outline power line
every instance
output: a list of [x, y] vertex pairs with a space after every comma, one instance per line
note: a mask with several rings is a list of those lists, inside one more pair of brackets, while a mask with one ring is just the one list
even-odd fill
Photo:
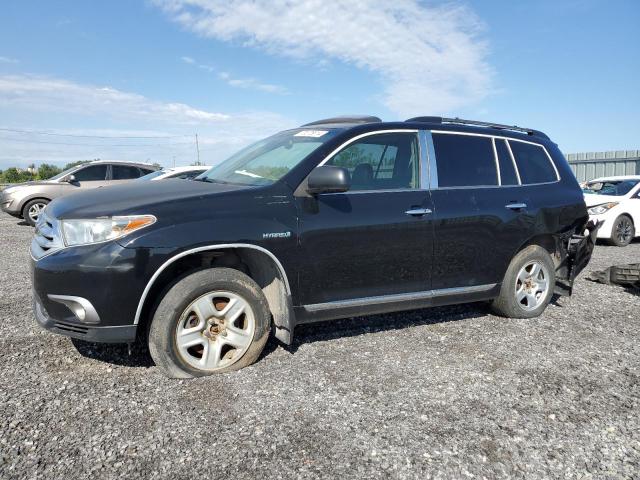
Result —
[[193, 145], [193, 142], [173, 142], [162, 144], [101, 144], [79, 143], [59, 142], [55, 142], [32, 140], [24, 140], [5, 137], [0, 136], [0, 140], [3, 140], [12, 142], [32, 144], [34, 143], [39, 144], [71, 146], [103, 147], [168, 147], [178, 145]]
[[31, 134], [44, 135], [68, 137], [79, 138], [88, 138], [111, 139], [161, 139], [182, 138], [191, 137], [191, 135], [156, 136], [104, 136], [90, 135], [68, 134], [57, 133], [41, 131], [1, 128], [0, 131], [13, 132], [11, 133]]

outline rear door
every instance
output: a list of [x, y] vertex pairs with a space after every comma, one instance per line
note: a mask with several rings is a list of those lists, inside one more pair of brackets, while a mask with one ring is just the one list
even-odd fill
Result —
[[326, 193], [311, 197], [297, 197], [300, 236], [299, 303], [305, 305], [416, 292], [424, 292], [430, 289], [433, 246], [432, 206], [425, 174], [420, 168], [421, 160], [420, 138], [417, 131], [372, 132], [352, 141], [329, 158], [325, 164], [344, 167], [351, 173], [353, 187], [346, 193]]
[[510, 260], [519, 247], [534, 234], [534, 218], [529, 214], [527, 191], [520, 184], [518, 173], [505, 140], [486, 135], [447, 131], [431, 131], [431, 140], [433, 168], [437, 173], [437, 179], [434, 178], [431, 191], [435, 210], [434, 217], [435, 243], [432, 286], [435, 291], [444, 289], [477, 286], [489, 286], [501, 282]]
[[131, 165], [111, 164], [111, 174], [110, 185], [116, 185], [120, 184], [136, 179], [145, 174], [141, 169], [135, 166]]

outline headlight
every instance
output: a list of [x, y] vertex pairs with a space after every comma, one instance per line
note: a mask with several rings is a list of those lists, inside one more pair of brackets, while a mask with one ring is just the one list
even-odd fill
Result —
[[109, 218], [104, 218], [80, 220], [62, 220], [62, 228], [65, 244], [68, 246], [97, 243], [115, 239], [122, 237], [132, 232], [155, 223], [156, 219], [153, 215], [138, 215], [134, 216], [116, 216]]
[[612, 203], [607, 203], [595, 206], [592, 207], [588, 209], [588, 213], [592, 215], [597, 215], [602, 214], [606, 212], [617, 205], [618, 205], [618, 202], [610, 202]]

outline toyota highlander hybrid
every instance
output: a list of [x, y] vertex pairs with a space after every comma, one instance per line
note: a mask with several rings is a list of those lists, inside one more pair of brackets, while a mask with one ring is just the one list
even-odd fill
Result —
[[291, 344], [295, 326], [308, 322], [466, 302], [489, 301], [494, 311], [508, 318], [529, 318], [541, 315], [554, 294], [570, 294], [574, 279], [590, 260], [597, 229], [589, 220], [581, 189], [556, 144], [543, 133], [529, 129], [439, 117], [420, 117], [401, 122], [383, 122], [375, 117], [340, 117], [315, 122], [274, 135], [251, 145], [192, 181], [169, 180], [97, 189], [54, 200], [40, 216], [31, 246], [35, 317], [43, 327], [60, 334], [96, 342], [132, 342], [138, 337], [147, 342], [154, 361], [170, 376], [185, 378], [242, 368], [256, 361], [271, 331], [282, 343]]

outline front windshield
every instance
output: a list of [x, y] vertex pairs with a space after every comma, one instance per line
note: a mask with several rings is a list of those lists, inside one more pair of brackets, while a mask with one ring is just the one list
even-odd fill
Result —
[[328, 140], [337, 134], [340, 130], [328, 130], [297, 129], [282, 132], [257, 142], [245, 148], [220, 164], [212, 168], [196, 178], [196, 180], [238, 185], [255, 186], [271, 185], [280, 179], [305, 158]]
[[620, 196], [624, 196], [634, 187], [638, 184], [638, 180], [621, 180], [615, 181], [592, 182], [587, 184], [583, 190], [584, 193], [603, 195]]
[[152, 172], [136, 179], [135, 181], [147, 181], [162, 175], [166, 174], [168, 172], [165, 170], [158, 170], [153, 172]]

